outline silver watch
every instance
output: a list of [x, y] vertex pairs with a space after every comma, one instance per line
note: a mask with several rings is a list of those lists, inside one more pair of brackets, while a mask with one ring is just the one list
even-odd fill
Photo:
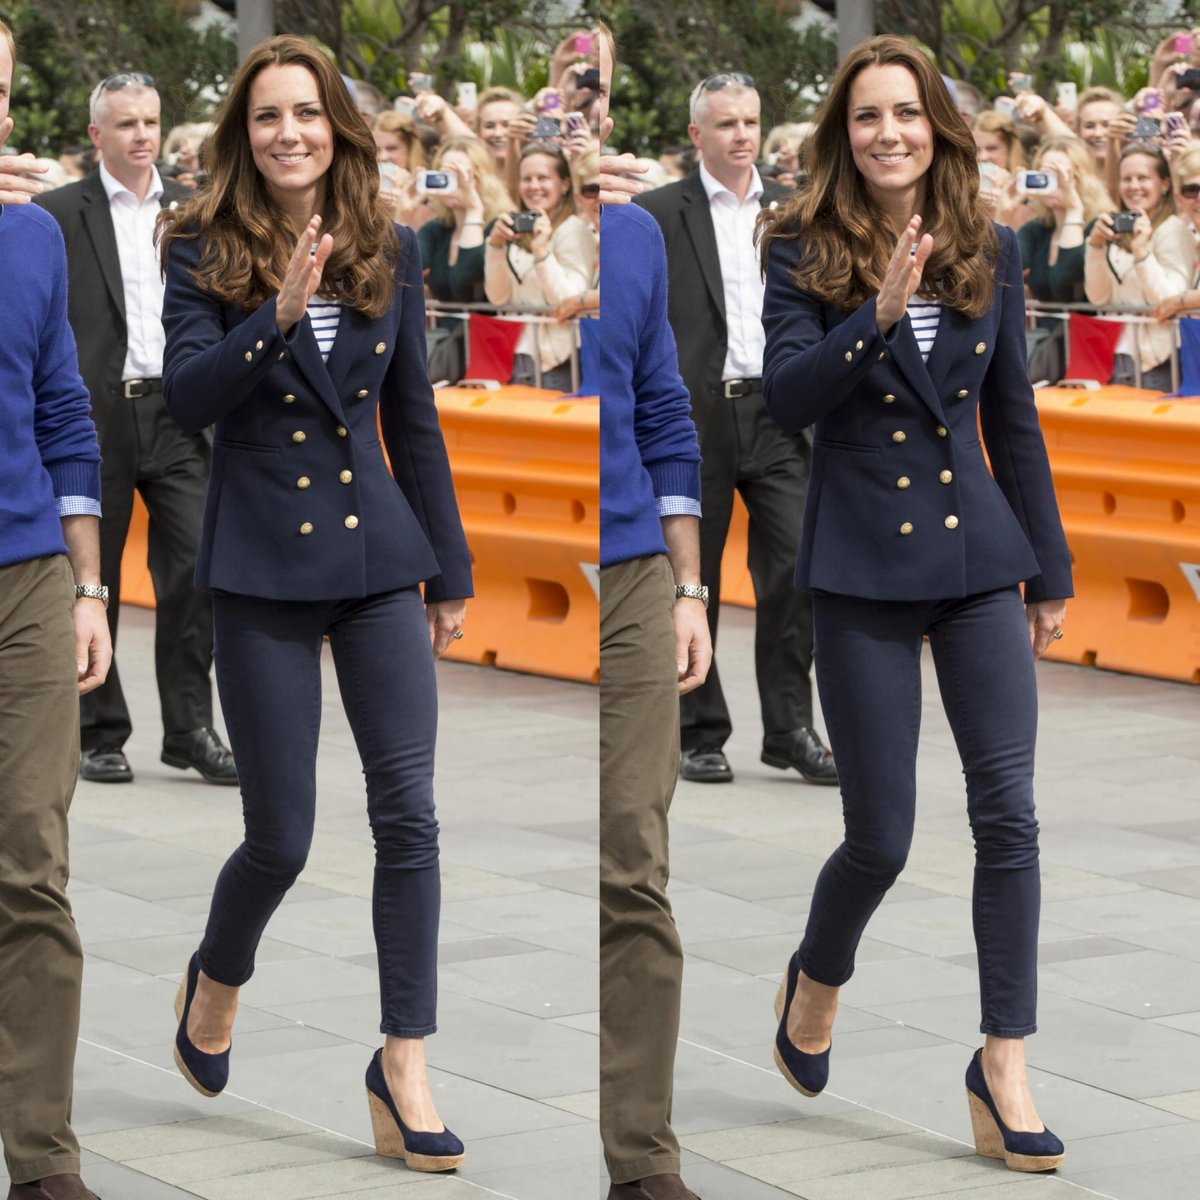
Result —
[[87, 585], [75, 585], [75, 596], [77, 600], [84, 597], [97, 599], [101, 601], [107, 610], [109, 602], [109, 590], [107, 586], [86, 584]]
[[709, 603], [709, 590], [706, 585], [675, 585], [675, 599], [686, 598], [699, 599], [707, 610]]

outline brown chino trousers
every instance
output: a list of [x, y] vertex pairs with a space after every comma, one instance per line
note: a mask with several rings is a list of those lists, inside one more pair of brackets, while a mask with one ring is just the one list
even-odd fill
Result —
[[668, 810], [676, 782], [679, 754], [679, 701], [673, 625], [674, 581], [667, 557], [658, 554], [608, 566], [601, 569], [600, 802], [600, 1121], [607, 1168], [614, 1184], [654, 1174], [678, 1174], [681, 1152], [670, 1125], [683, 955], [666, 892], [668, 877]]
[[74, 581], [66, 556], [56, 555], [0, 567], [0, 1131], [7, 1168], [14, 1183], [79, 1172], [79, 1149], [70, 1121], [82, 970], [81, 948], [65, 892], [68, 876], [67, 810], [75, 787], [79, 756], [79, 708], [72, 614]]

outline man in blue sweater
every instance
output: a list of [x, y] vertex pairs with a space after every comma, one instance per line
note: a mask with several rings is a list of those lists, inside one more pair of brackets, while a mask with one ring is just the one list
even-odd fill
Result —
[[[601, 1038], [600, 1116], [606, 1163], [612, 1182], [608, 1200], [698, 1200], [680, 1178], [680, 1148], [670, 1124], [683, 957], [668, 898], [668, 810], [674, 790], [679, 752], [679, 695], [703, 684], [713, 654], [705, 615], [707, 592], [699, 583], [700, 455], [687, 391], [679, 375], [674, 339], [666, 315], [666, 264], [662, 236], [652, 217], [627, 202], [630, 184], [602, 176], [601, 267], [603, 334], [599, 353], [601, 410], [600, 1022]], [[615, 54], [610, 32], [600, 26], [601, 137], [612, 129], [607, 110]]]
[[[22, 176], [38, 170], [30, 154], [0, 159], [0, 259], [5, 275], [0, 332], [0, 1138], [11, 1183], [8, 1200], [97, 1200], [80, 1179], [80, 1151], [70, 1124], [73, 1068], [79, 1018], [82, 954], [65, 891], [68, 874], [67, 814], [79, 762], [79, 695], [103, 683], [112, 656], [99, 571], [99, 449], [66, 312], [66, 269], [62, 237], [53, 219], [28, 202], [42, 185]], [[16, 51], [10, 28], [0, 21], [0, 147], [13, 130], [8, 110]]]

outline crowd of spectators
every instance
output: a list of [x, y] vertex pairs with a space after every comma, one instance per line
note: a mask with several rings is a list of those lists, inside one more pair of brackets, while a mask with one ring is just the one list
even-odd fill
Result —
[[[418, 231], [428, 299], [438, 305], [486, 304], [522, 313], [527, 321], [515, 358], [513, 382], [531, 382], [539, 376], [545, 386], [571, 387], [571, 361], [578, 339], [572, 318], [598, 314], [599, 147], [596, 108], [598, 77], [594, 32], [580, 29], [553, 48], [548, 85], [529, 98], [507, 87], [478, 88], [468, 81], [455, 84], [453, 103], [437, 93], [429, 76], [413, 72], [403, 93], [390, 99], [369, 83], [343, 76], [357, 108], [371, 128], [378, 152], [381, 198], [395, 221]], [[179, 124], [164, 135], [157, 173], [187, 188], [204, 187], [207, 122]], [[439, 317], [430, 339], [431, 375], [455, 382], [465, 368], [464, 326], [453, 317]], [[92, 145], [71, 145], [55, 159], [40, 160], [48, 169], [37, 178], [50, 189], [85, 177], [98, 166], [98, 152]]]

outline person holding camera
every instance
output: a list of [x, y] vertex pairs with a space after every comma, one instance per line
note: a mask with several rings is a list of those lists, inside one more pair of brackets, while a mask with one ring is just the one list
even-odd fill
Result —
[[[1183, 291], [1191, 281], [1196, 257], [1195, 238], [1189, 226], [1176, 215], [1169, 164], [1160, 147], [1140, 141], [1122, 150], [1118, 166], [1118, 186], [1122, 211], [1100, 214], [1087, 230], [1084, 279], [1087, 301], [1099, 306], [1114, 305], [1153, 306]], [[1111, 383], [1129, 385], [1136, 383], [1135, 355], [1141, 367], [1141, 387], [1154, 390], [1171, 390], [1170, 358], [1174, 347], [1174, 335], [1170, 324], [1127, 324], [1118, 340]]]
[[[485, 263], [485, 292], [489, 303], [499, 306], [511, 304], [554, 306], [589, 289], [598, 255], [597, 239], [590, 226], [575, 213], [571, 172], [563, 151], [553, 144], [533, 142], [520, 153], [519, 193], [523, 211], [500, 214], [487, 232]], [[574, 327], [568, 323], [527, 323], [517, 344], [511, 384], [535, 385], [535, 356], [541, 368], [541, 387], [567, 392], [572, 388], [570, 359], [576, 343]]]
[[455, 1169], [465, 1149], [439, 1118], [427, 1079], [424, 1039], [436, 1031], [440, 871], [433, 774], [438, 703], [434, 663], [461, 629], [473, 574], [426, 365], [424, 303], [415, 233], [391, 222], [379, 201], [375, 143], [328, 57], [300, 37], [285, 35], [262, 42], [242, 61], [215, 120], [212, 186], [162, 220], [166, 408], [186, 431], [214, 428], [213, 463], [195, 582], [212, 593], [218, 687], [238, 763], [246, 835], [219, 872], [201, 945], [188, 961], [176, 1001], [175, 1062], [189, 1083], [209, 1097], [226, 1088], [239, 990], [253, 975], [257, 948], [269, 920], [305, 865], [315, 823], [323, 641], [328, 636], [341, 696], [362, 762], [374, 852], [373, 911], [384, 1044], [368, 1061], [365, 1080], [377, 1152], [423, 1172]]

